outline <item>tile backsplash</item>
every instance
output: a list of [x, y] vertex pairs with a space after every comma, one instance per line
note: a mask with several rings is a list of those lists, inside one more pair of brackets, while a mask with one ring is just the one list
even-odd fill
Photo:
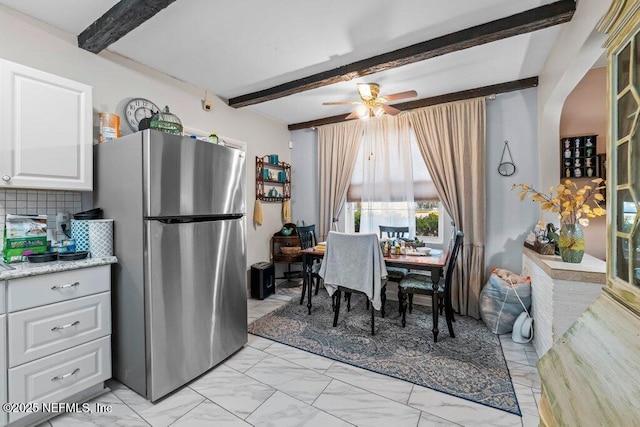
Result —
[[[67, 191], [29, 190], [0, 189], [0, 230], [4, 229], [6, 214], [45, 214], [48, 216], [47, 223], [48, 228], [55, 232], [56, 228], [56, 213], [66, 211], [72, 214], [81, 211], [81, 192]], [[2, 240], [3, 233], [0, 231], [0, 244]], [[64, 236], [56, 236], [57, 239], [62, 239]]]

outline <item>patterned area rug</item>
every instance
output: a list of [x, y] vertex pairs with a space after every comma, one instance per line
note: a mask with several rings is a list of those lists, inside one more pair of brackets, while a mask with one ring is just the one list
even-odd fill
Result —
[[439, 326], [440, 332], [438, 342], [433, 343], [431, 313], [430, 308], [414, 305], [413, 314], [407, 313], [407, 327], [402, 329], [398, 312], [398, 302], [387, 300], [385, 320], [376, 312], [375, 325], [376, 335], [370, 336], [370, 313], [365, 309], [365, 296], [353, 294], [352, 298], [351, 311], [347, 313], [346, 302], [341, 303], [338, 327], [332, 328], [333, 316], [330, 297], [324, 291], [318, 295], [314, 296], [311, 315], [307, 315], [306, 298], [304, 305], [299, 305], [299, 299], [294, 297], [292, 301], [249, 325], [249, 332], [253, 334], [342, 362], [400, 379], [515, 414], [521, 415], [511, 380], [498, 337], [490, 332], [483, 323], [472, 318], [457, 316], [453, 325], [456, 338], [449, 337], [444, 316], [440, 316]]

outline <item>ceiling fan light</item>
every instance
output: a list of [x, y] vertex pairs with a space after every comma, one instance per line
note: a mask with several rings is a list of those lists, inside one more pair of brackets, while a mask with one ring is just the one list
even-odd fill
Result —
[[363, 99], [371, 99], [372, 97], [371, 85], [364, 83], [358, 83], [357, 85], [358, 91]]
[[358, 83], [357, 85], [358, 91], [363, 101], [375, 100], [378, 95], [380, 90], [380, 86], [376, 83]]
[[373, 109], [373, 113], [376, 118], [381, 117], [384, 113], [384, 109], [380, 106], [379, 105], [374, 108]]
[[368, 118], [369, 116], [369, 110], [366, 106], [362, 105], [361, 105], [357, 107], [356, 112], [359, 118], [361, 119]]

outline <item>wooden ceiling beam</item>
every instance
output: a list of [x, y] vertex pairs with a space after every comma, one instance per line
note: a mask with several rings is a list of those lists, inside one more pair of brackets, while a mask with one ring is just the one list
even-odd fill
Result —
[[108, 11], [85, 29], [78, 37], [78, 47], [97, 54], [136, 28], [176, 0], [122, 0], [117, 3]]
[[259, 91], [235, 97], [229, 99], [228, 104], [236, 108], [257, 104], [328, 85], [383, 71], [480, 45], [538, 30], [570, 21], [575, 11], [576, 5], [574, 0], [561, 0], [556, 2], [443, 36], [336, 68]]
[[[538, 84], [538, 77], [531, 77], [529, 78], [476, 88], [422, 99], [390, 105], [393, 107], [403, 111], [424, 107], [440, 104], [485, 96], [495, 95], [508, 92], [536, 87]], [[346, 121], [347, 113], [342, 115], [332, 116], [305, 122], [297, 123], [288, 125], [288, 130], [290, 131], [309, 128]]]

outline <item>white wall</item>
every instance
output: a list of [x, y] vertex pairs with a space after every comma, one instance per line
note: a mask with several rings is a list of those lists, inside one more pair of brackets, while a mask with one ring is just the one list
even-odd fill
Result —
[[[185, 127], [201, 130], [206, 133], [214, 131], [219, 135], [247, 143], [247, 161], [248, 265], [261, 260], [269, 260], [269, 237], [282, 226], [281, 204], [263, 204], [264, 223], [261, 227], [254, 227], [252, 220], [255, 196], [255, 157], [278, 152], [281, 160], [290, 162], [290, 155], [288, 147], [289, 133], [286, 126], [246, 109], [232, 109], [216, 97], [210, 98], [213, 104], [211, 112], [204, 112], [200, 106], [205, 90], [180, 81], [109, 52], [96, 55], [77, 48], [74, 37], [18, 13], [4, 6], [0, 6], [0, 57], [12, 61], [85, 83], [93, 86], [94, 127], [98, 112], [111, 112], [123, 116], [121, 109], [128, 99], [136, 97], [147, 98], [160, 106], [169, 105], [173, 113], [180, 117]], [[126, 124], [121, 120], [121, 128], [124, 134], [130, 132]], [[149, 48], [158, 48], [151, 44]]]
[[[536, 184], [538, 179], [537, 120], [536, 108], [537, 102], [537, 90], [533, 88], [498, 95], [495, 100], [487, 101], [486, 179], [487, 191], [486, 239], [485, 246], [485, 265], [488, 273], [492, 268], [505, 268], [517, 273], [521, 273], [524, 238], [537, 222], [539, 213], [539, 205], [529, 201], [521, 202], [519, 196], [510, 189], [513, 183]], [[505, 141], [509, 140], [509, 145], [517, 171], [511, 177], [502, 177], [497, 171]]]
[[[607, 131], [606, 78], [606, 67], [591, 69], [568, 96], [563, 105], [560, 123], [560, 137], [597, 134], [597, 154], [605, 153], [608, 139]], [[590, 218], [589, 226], [583, 228], [585, 237], [586, 250], [590, 255], [606, 261], [606, 216]], [[587, 184], [592, 185], [591, 178], [574, 179], [579, 188]]]
[[[539, 75], [538, 98], [538, 154], [540, 159], [546, 159], [539, 163], [539, 187], [546, 190], [552, 185], [557, 185], [560, 179], [559, 174], [560, 151], [559, 149], [561, 112], [565, 99], [603, 53], [602, 45], [606, 39], [605, 35], [596, 32], [594, 28], [610, 6], [611, 0], [580, 0], [577, 4], [577, 9], [571, 21], [562, 25], [559, 35]], [[544, 221], [558, 221], [552, 214], [544, 214]]]

